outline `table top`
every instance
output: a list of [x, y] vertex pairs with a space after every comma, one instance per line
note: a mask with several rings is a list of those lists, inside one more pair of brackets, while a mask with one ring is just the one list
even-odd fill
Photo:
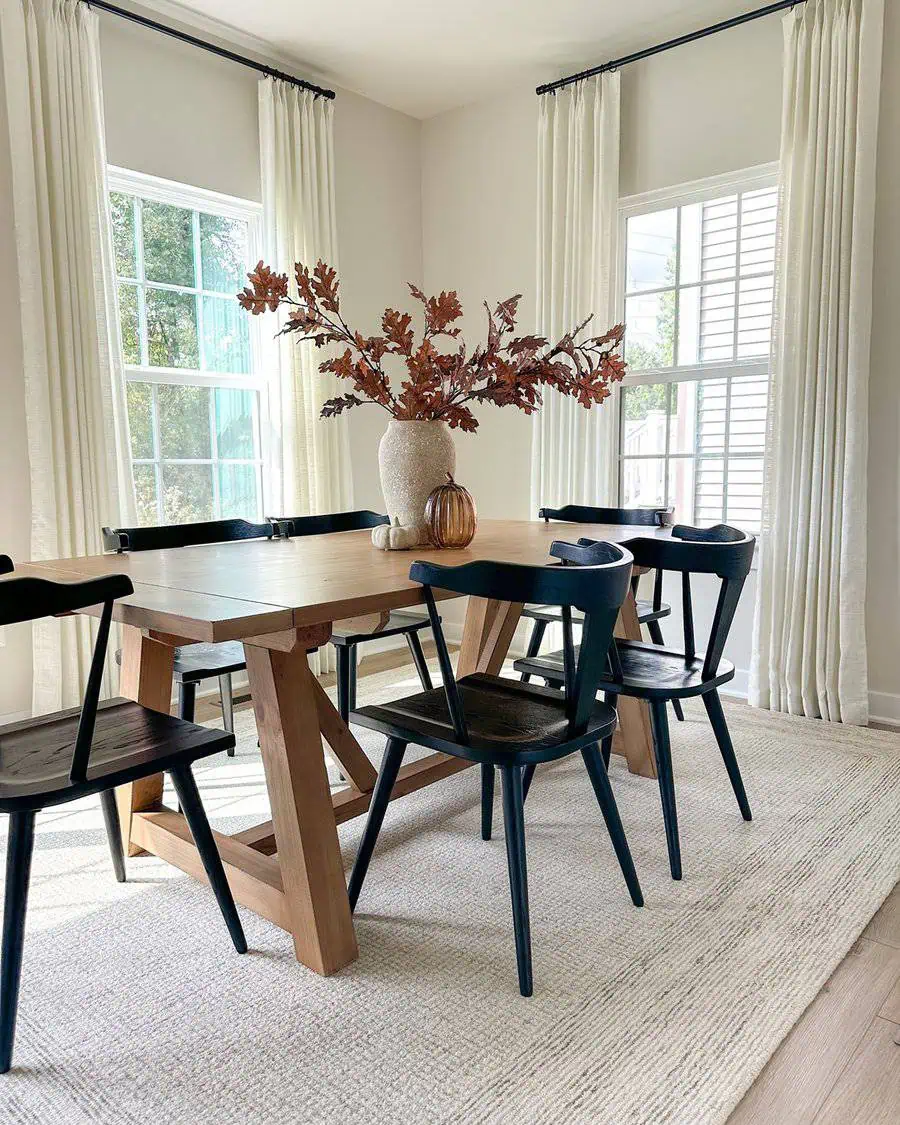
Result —
[[25, 564], [16, 568], [16, 573], [71, 581], [106, 574], [124, 573], [132, 577], [135, 593], [115, 604], [114, 619], [136, 626], [167, 632], [198, 641], [235, 640], [422, 603], [421, 586], [408, 580], [410, 565], [419, 558], [451, 565], [482, 559], [539, 565], [548, 562], [550, 544], [557, 539], [574, 541], [583, 536], [620, 543], [636, 537], [667, 537], [671, 530], [642, 526], [506, 520], [480, 520], [474, 541], [464, 550], [420, 549], [385, 552], [373, 547], [369, 530], [282, 539], [242, 541], [154, 551], [93, 556]]

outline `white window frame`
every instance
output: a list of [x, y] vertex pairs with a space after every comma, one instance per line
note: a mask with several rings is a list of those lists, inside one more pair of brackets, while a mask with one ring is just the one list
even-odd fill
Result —
[[[132, 465], [154, 465], [157, 475], [157, 509], [159, 521], [163, 522], [162, 464], [206, 465], [253, 464], [256, 469], [259, 505], [255, 518], [261, 518], [265, 507], [267, 419], [269, 414], [268, 383], [264, 376], [264, 342], [258, 318], [250, 318], [249, 333], [251, 374], [240, 374], [209, 371], [203, 368], [203, 295], [222, 299], [222, 294], [189, 286], [152, 282], [152, 288], [197, 296], [197, 331], [201, 369], [153, 367], [147, 361], [146, 319], [143, 314], [144, 286], [137, 278], [123, 280], [137, 283], [139, 339], [143, 362], [137, 365], [125, 364], [126, 382], [251, 390], [258, 393], [255, 432], [256, 458], [218, 458], [215, 424], [210, 419], [211, 458], [162, 458], [158, 429], [159, 416], [156, 393], [153, 389], [154, 458], [132, 458]], [[194, 211], [194, 261], [199, 260], [199, 224], [196, 212], [201, 212], [247, 222], [249, 265], [262, 258], [262, 204], [111, 165], [108, 169], [108, 190]], [[219, 473], [212, 471], [214, 509], [219, 510]], [[140, 264], [142, 240], [140, 229], [135, 229], [136, 253]]]
[[[627, 222], [630, 217], [706, 202], [722, 196], [776, 187], [779, 179], [779, 163], [774, 162], [620, 198], [618, 208], [617, 253], [615, 284], [618, 321], [625, 322]], [[625, 374], [622, 387], [746, 377], [770, 377], [771, 357], [756, 360], [737, 359], [700, 364], [668, 367], [646, 370], [634, 375]], [[619, 394], [618, 417], [618, 496], [621, 504], [624, 483], [624, 452], [625, 396]], [[666, 482], [669, 478], [669, 462], [680, 459], [698, 460], [693, 453], [668, 453], [670, 416], [666, 416], [666, 453], [631, 456], [628, 460], [651, 459], [664, 461]], [[680, 215], [679, 211], [678, 252], [674, 283], [640, 291], [642, 296], [701, 287], [702, 281], [680, 284]], [[735, 302], [737, 308], [740, 267], [740, 239], [738, 237], [735, 282]], [[677, 358], [679, 323], [676, 315], [673, 355]], [[728, 464], [729, 450], [726, 436], [722, 463]], [[715, 284], [728, 283], [732, 278], [715, 278]], [[740, 229], [740, 208], [737, 222]]]

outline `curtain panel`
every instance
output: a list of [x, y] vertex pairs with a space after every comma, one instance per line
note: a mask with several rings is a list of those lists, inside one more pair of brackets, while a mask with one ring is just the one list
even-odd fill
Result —
[[784, 19], [784, 97], [781, 154], [781, 195], [771, 393], [766, 456], [766, 479], [750, 697], [756, 707], [863, 725], [868, 719], [865, 621], [868, 387], [874, 231], [876, 149], [884, 0], [807, 0]]
[[[616, 322], [617, 309], [615, 281], [619, 176], [620, 73], [609, 72], [541, 97], [538, 130], [538, 200], [537, 329], [554, 341], [592, 314], [595, 331], [602, 332]], [[533, 417], [531, 504], [534, 516], [539, 507], [565, 504], [616, 505], [618, 496], [619, 387], [602, 406], [589, 410], [551, 390], [545, 391], [543, 408]]]
[[[31, 499], [31, 550], [34, 560], [102, 553], [101, 526], [133, 523], [135, 516], [123, 360], [119, 334], [106, 161], [97, 15], [79, 0], [4, 0], [0, 25], [8, 107], [24, 360], [24, 374]], [[41, 713], [80, 703], [93, 649], [89, 622], [83, 617], [35, 623], [33, 711]]]
[[[320, 258], [338, 269], [333, 131], [334, 101], [268, 76], [259, 82], [259, 109], [263, 210], [264, 258], [270, 266], [292, 278], [295, 262], [313, 267]], [[265, 499], [268, 515], [319, 514], [346, 510], [353, 506], [348, 428], [346, 418], [322, 419], [319, 413], [324, 402], [338, 393], [336, 376], [320, 374], [318, 366], [325, 354], [310, 343], [298, 343], [296, 336], [287, 335], [269, 343], [265, 359], [269, 380]], [[332, 648], [328, 645], [313, 658], [314, 671], [323, 672], [334, 668]]]

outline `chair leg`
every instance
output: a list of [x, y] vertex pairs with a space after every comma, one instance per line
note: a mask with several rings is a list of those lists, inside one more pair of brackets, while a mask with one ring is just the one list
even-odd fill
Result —
[[170, 774], [180, 803], [208, 878], [236, 949], [238, 953], [246, 953], [247, 945], [242, 926], [225, 873], [190, 766], [185, 765], [172, 768]]
[[493, 765], [482, 763], [481, 768], [481, 835], [483, 840], [487, 841], [491, 839], [493, 808], [495, 784], [495, 770]]
[[744, 821], [752, 821], [752, 813], [748, 802], [720, 698], [717, 691], [714, 690], [703, 695], [703, 700], [721, 752]]
[[7, 849], [5, 897], [0, 958], [0, 1073], [7, 1073], [11, 1068], [19, 994], [27, 903], [34, 836], [35, 811], [11, 813], [10, 818], [10, 831]]
[[[604, 765], [608, 770], [610, 764], [613, 742], [614, 732], [611, 732], [607, 737], [603, 739], [600, 745], [601, 754]], [[604, 692], [604, 702], [615, 709], [617, 705], [617, 698], [616, 693], [610, 692]]]
[[532, 784], [536, 769], [536, 763], [531, 763], [523, 767], [522, 775], [523, 801], [527, 798], [530, 788]]
[[348, 646], [338, 645], [334, 647], [336, 652], [336, 679], [338, 710], [344, 722], [348, 722], [349, 714], [349, 657]]
[[518, 766], [505, 766], [501, 768], [505, 832], [517, 959], [518, 976], [521, 995], [527, 997], [533, 994], [532, 959], [528, 900], [522, 780], [522, 769]]
[[196, 688], [196, 683], [182, 683], [178, 683], [178, 717], [188, 722], [194, 722], [195, 710]]
[[674, 784], [668, 723], [665, 700], [651, 700], [649, 705], [654, 748], [666, 835], [671, 874], [673, 879], [680, 880], [682, 876], [682, 870]]
[[[219, 692], [223, 716], [223, 728], [230, 733], [234, 733], [234, 717], [232, 675], [228, 673], [218, 677]], [[235, 757], [235, 746], [227, 748], [227, 756]]]
[[[658, 620], [653, 620], [646, 623], [647, 627], [652, 643], [659, 646], [663, 646], [665, 644], [660, 624]], [[671, 700], [672, 707], [678, 721], [684, 721], [684, 715], [680, 700], [676, 699]]]
[[634, 905], [640, 907], [644, 902], [643, 896], [607, 773], [597, 744], [582, 749], [582, 754], [595, 794], [606, 824], [613, 846]]
[[101, 806], [103, 814], [108, 842], [115, 876], [119, 883], [124, 883], [126, 879], [126, 874], [123, 845], [120, 824], [115, 796], [113, 790], [107, 790], [100, 793]]
[[[526, 658], [531, 658], [537, 656], [547, 627], [547, 622], [539, 620], [535, 620], [533, 626], [531, 636], [529, 640], [526, 652]], [[526, 672], [521, 674], [521, 682], [530, 682], [530, 674]]]
[[433, 688], [433, 684], [418, 634], [414, 632], [406, 633], [406, 638], [423, 690], [430, 692]]
[[358, 899], [372, 856], [396, 779], [408, 744], [398, 739], [388, 738], [385, 752], [373, 792], [365, 828], [351, 874], [348, 887], [351, 911], [355, 911]]

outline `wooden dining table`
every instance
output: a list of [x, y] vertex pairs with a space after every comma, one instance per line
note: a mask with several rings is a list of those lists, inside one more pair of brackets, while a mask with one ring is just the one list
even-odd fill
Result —
[[[668, 530], [628, 526], [482, 519], [473, 543], [466, 549], [383, 552], [372, 547], [369, 531], [269, 540], [264, 539], [134, 553], [112, 554], [26, 564], [16, 572], [67, 581], [123, 572], [133, 580], [134, 593], [115, 604], [114, 618], [124, 626], [120, 693], [160, 712], [171, 711], [174, 647], [197, 642], [243, 641], [272, 819], [234, 835], [214, 834], [235, 899], [291, 933], [297, 959], [320, 974], [333, 974], [358, 957], [336, 826], [366, 812], [376, 778], [375, 768], [311, 670], [307, 653], [328, 643], [334, 624], [364, 618], [374, 626], [386, 611], [423, 603], [423, 589], [407, 577], [417, 557], [451, 565], [481, 559], [545, 565], [552, 540], [585, 537], [621, 542], [637, 536], [668, 535]], [[206, 877], [184, 817], [164, 804], [161, 774], [123, 788], [117, 794], [124, 840], [131, 855], [149, 851], [201, 880]], [[457, 677], [477, 672], [500, 673], [523, 607], [511, 602], [469, 599], [457, 660]], [[624, 754], [631, 772], [655, 777], [648, 712], [643, 702], [622, 697], [614, 752]], [[467, 768], [472, 763], [437, 752], [403, 766], [391, 798], [397, 799]], [[641, 637], [634, 600], [630, 595], [620, 614], [618, 633], [635, 639]], [[327, 774], [322, 739], [340, 764], [347, 784], [332, 792]]]

